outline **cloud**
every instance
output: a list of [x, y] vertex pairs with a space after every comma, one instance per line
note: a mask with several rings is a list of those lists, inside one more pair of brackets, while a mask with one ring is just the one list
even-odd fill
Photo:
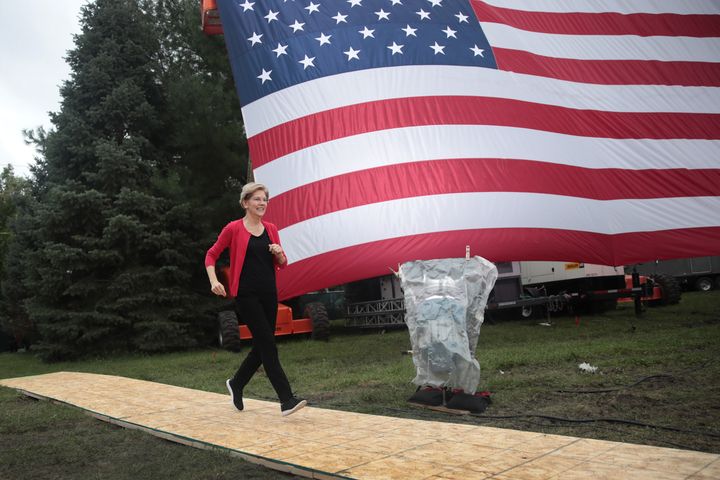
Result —
[[22, 129], [33, 129], [42, 125], [48, 130], [51, 126], [47, 112], [59, 110], [59, 88], [63, 81], [69, 78], [70, 70], [64, 59], [68, 50], [73, 49], [73, 34], [79, 33], [79, 14], [81, 6], [88, 0], [28, 0], [24, 2], [0, 1], [0, 56], [3, 73], [0, 77], [0, 165], [13, 164], [17, 174], [25, 175], [29, 173], [28, 167], [34, 160], [34, 147], [24, 145]]

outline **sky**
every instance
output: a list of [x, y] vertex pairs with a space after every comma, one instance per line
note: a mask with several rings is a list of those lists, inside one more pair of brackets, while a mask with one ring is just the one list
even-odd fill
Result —
[[79, 33], [79, 15], [81, 6], [88, 0], [25, 0], [19, 3], [7, 0], [0, 0], [0, 168], [12, 163], [17, 175], [29, 176], [29, 167], [34, 161], [35, 152], [33, 147], [25, 145], [22, 130], [43, 126], [47, 129], [51, 128], [48, 112], [59, 110], [59, 88], [63, 81], [69, 78], [70, 70], [64, 59], [68, 50], [73, 48], [73, 34]]

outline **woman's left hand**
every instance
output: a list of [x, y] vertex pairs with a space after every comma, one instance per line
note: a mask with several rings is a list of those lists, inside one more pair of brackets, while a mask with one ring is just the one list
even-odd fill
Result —
[[269, 252], [278, 257], [284, 255], [284, 252], [282, 248], [279, 244], [270, 244], [269, 247]]

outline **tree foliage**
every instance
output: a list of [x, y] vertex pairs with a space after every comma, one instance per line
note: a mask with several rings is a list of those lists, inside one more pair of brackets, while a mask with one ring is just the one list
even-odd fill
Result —
[[16, 285], [16, 291], [4, 294], [19, 316], [25, 315], [39, 330], [42, 340], [39, 350], [46, 361], [128, 350], [151, 352], [191, 347], [207, 340], [213, 322], [205, 307], [208, 303], [202, 260], [213, 234], [236, 212], [229, 208], [238, 198], [233, 188], [241, 182], [247, 157], [238, 104], [221, 40], [204, 38], [198, 28], [196, 2], [189, 0], [96, 0], [81, 9], [81, 31], [67, 57], [72, 73], [61, 89], [61, 109], [52, 115], [53, 130], [27, 133], [42, 155], [33, 171], [32, 197], [18, 212], [5, 283]]
[[0, 174], [0, 265], [2, 269], [0, 288], [2, 295], [0, 302], [0, 327], [9, 334], [13, 334], [20, 343], [27, 343], [35, 337], [35, 329], [21, 306], [21, 302], [26, 296], [21, 286], [13, 282], [3, 280], [11, 275], [19, 264], [18, 257], [22, 252], [17, 251], [17, 242], [13, 235], [12, 228], [32, 201], [31, 184], [26, 178], [16, 176], [11, 165], [7, 165]]

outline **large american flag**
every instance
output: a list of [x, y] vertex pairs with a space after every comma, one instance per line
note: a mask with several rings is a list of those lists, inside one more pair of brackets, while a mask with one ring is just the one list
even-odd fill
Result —
[[384, 273], [408, 260], [464, 256], [466, 244], [476, 254], [494, 261], [527, 260], [568, 260], [617, 265], [653, 259], [720, 254], [720, 3], [716, 1], [641, 0], [218, 0], [221, 18], [241, 103], [256, 179], [269, 186], [271, 197], [268, 219], [276, 223], [291, 264], [279, 276], [280, 299]]

